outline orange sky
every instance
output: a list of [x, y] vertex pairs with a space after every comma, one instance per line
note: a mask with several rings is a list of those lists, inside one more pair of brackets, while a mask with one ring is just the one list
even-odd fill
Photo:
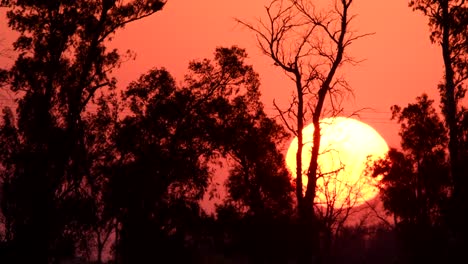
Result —
[[[359, 66], [348, 68], [345, 74], [354, 91], [355, 97], [348, 100], [345, 104], [345, 112], [353, 112], [362, 108], [373, 108], [362, 112], [360, 120], [370, 124], [386, 139], [390, 146], [397, 146], [399, 142], [397, 125], [390, 120], [390, 106], [394, 104], [405, 105], [410, 102], [414, 102], [415, 97], [426, 91], [438, 103], [436, 86], [442, 75], [442, 60], [438, 47], [430, 43], [428, 36], [429, 32], [426, 20], [421, 14], [413, 12], [407, 5], [407, 1], [381, 1], [370, 0], [356, 0], [351, 11], [358, 15], [352, 26], [361, 33], [376, 32], [374, 35], [353, 43], [349, 50], [350, 54], [359, 59], [366, 59]], [[152, 67], [165, 67], [179, 79], [184, 74], [189, 60], [207, 57], [211, 57], [216, 47], [235, 45], [246, 48], [250, 56], [250, 62], [259, 73], [262, 81], [263, 100], [269, 113], [274, 114], [272, 103], [273, 99], [283, 105], [287, 103], [293, 87], [291, 82], [278, 69], [274, 67], [269, 59], [260, 53], [253, 34], [235, 22], [234, 17], [251, 22], [260, 17], [265, 17], [264, 6], [269, 0], [240, 0], [234, 1], [216, 0], [183, 1], [169, 0], [164, 9], [153, 16], [129, 25], [115, 37], [112, 45], [124, 50], [129, 49], [133, 50], [137, 56], [136, 60], [127, 62], [116, 73], [120, 87], [124, 87], [130, 82]], [[7, 40], [12, 40], [11, 34], [5, 28], [4, 12], [2, 12], [2, 22], [0, 26], [0, 38], [5, 35]]]
[[[358, 15], [352, 26], [361, 33], [375, 32], [374, 35], [353, 43], [349, 51], [351, 55], [359, 59], [366, 59], [359, 66], [347, 68], [346, 76], [356, 95], [345, 103], [345, 112], [352, 112], [364, 108], [373, 108], [362, 112], [360, 120], [369, 124], [379, 131], [391, 146], [397, 146], [399, 142], [397, 125], [390, 120], [390, 106], [394, 104], [405, 105], [414, 101], [415, 97], [426, 91], [438, 103], [436, 86], [442, 76], [442, 59], [438, 47], [431, 44], [428, 37], [429, 31], [426, 20], [421, 14], [413, 12], [407, 5], [407, 1], [388, 1], [356, 0], [352, 12]], [[250, 62], [261, 76], [263, 100], [270, 113], [275, 114], [272, 103], [273, 99], [282, 104], [286, 104], [293, 88], [292, 83], [273, 65], [269, 59], [261, 54], [257, 46], [255, 35], [235, 22], [234, 18], [252, 22], [259, 18], [265, 18], [264, 7], [269, 0], [247, 0], [229, 1], [211, 0], [189, 1], [173, 1], [169, 0], [163, 11], [150, 18], [128, 26], [123, 32], [119, 32], [114, 43], [117, 47], [129, 48], [136, 52], [137, 60], [126, 63], [117, 73], [122, 86], [153, 66], [163, 66], [170, 70], [176, 77], [181, 77], [184, 73], [189, 60], [199, 58], [210, 57], [217, 46], [229, 46], [234, 44], [246, 48], [250, 56]]]
[[[398, 125], [394, 121], [390, 121], [390, 106], [396, 104], [405, 106], [425, 91], [438, 103], [437, 83], [441, 80], [443, 69], [441, 54], [438, 47], [430, 43], [426, 17], [414, 12], [407, 5], [407, 0], [390, 1], [374, 0], [355, 0], [351, 12], [358, 15], [352, 27], [360, 33], [374, 32], [376, 34], [353, 43], [348, 52], [357, 59], [366, 59], [359, 66], [347, 68], [345, 75], [354, 91], [354, 97], [344, 103], [345, 111], [350, 113], [363, 108], [374, 109], [361, 112], [359, 119], [375, 128], [383, 137], [391, 147], [399, 147]], [[130, 49], [136, 53], [136, 60], [124, 63], [121, 68], [115, 72], [120, 87], [125, 88], [130, 81], [135, 80], [152, 67], [166, 67], [179, 81], [186, 71], [187, 64], [191, 59], [211, 58], [216, 47], [236, 45], [247, 49], [252, 64], [261, 77], [263, 100], [268, 112], [276, 116], [272, 102], [274, 98], [281, 105], [286, 105], [293, 89], [291, 81], [266, 57], [261, 54], [257, 46], [254, 34], [236, 23], [233, 18], [238, 18], [248, 22], [254, 22], [259, 18], [265, 18], [264, 7], [270, 0], [197, 0], [169, 0], [163, 10], [148, 18], [128, 25], [125, 29], [118, 32], [111, 45], [124, 50]], [[0, 39], [5, 38], [3, 45], [14, 40], [14, 36], [6, 27], [5, 10], [0, 10]], [[205, 200], [204, 203], [209, 212], [213, 210], [213, 204], [219, 200], [215, 199], [209, 202]], [[11, 59], [0, 58], [0, 67], [13, 63]], [[9, 102], [2, 91], [0, 95], [0, 106]]]

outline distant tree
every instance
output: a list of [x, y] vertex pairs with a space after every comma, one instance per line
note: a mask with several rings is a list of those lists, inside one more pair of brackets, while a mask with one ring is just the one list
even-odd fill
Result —
[[[227, 157], [229, 166], [229, 174], [226, 182], [227, 194], [223, 204], [217, 206], [218, 223], [225, 231], [221, 234], [233, 237], [227, 246], [234, 249], [237, 254], [246, 255], [251, 261], [284, 262], [287, 255], [288, 240], [286, 236], [290, 217], [292, 210], [293, 187], [291, 183], [290, 175], [285, 165], [285, 159], [279, 147], [283, 145], [284, 141], [288, 136], [282, 126], [277, 123], [274, 119], [267, 117], [260, 102], [259, 83], [255, 74], [252, 74], [252, 82], [247, 93], [235, 97], [230, 103], [229, 112], [224, 118], [222, 135], [231, 135], [223, 140], [224, 153]], [[234, 219], [226, 219], [227, 214]]]
[[[441, 47], [444, 65], [444, 80], [439, 86], [443, 113], [445, 117], [445, 123], [448, 129], [449, 137], [449, 141], [448, 148], [450, 156], [450, 171], [454, 186], [454, 192], [453, 196], [454, 200], [454, 222], [457, 234], [462, 231], [461, 237], [466, 237], [468, 233], [466, 226], [468, 207], [468, 179], [462, 168], [466, 162], [461, 159], [460, 136], [462, 132], [460, 126], [460, 121], [462, 114], [465, 110], [461, 109], [460, 104], [460, 100], [464, 98], [466, 91], [466, 81], [468, 77], [468, 2], [461, 0], [411, 0], [408, 5], [414, 10], [421, 11], [424, 15], [428, 17], [431, 30], [430, 38], [433, 43], [437, 43]], [[468, 244], [465, 238], [465, 247]]]
[[[279, 192], [274, 188], [287, 188], [288, 175], [284, 168], [276, 164], [267, 164], [262, 162], [283, 162], [282, 156], [277, 151], [275, 143], [265, 133], [281, 129], [264, 115], [258, 91], [258, 77], [251, 67], [244, 62], [247, 56], [244, 50], [237, 47], [216, 49], [214, 60], [205, 59], [191, 62], [183, 83], [179, 86], [165, 69], [154, 69], [130, 84], [123, 96], [125, 107], [130, 113], [119, 123], [116, 136], [117, 159], [105, 194], [118, 223], [118, 240], [116, 246], [119, 260], [125, 263], [156, 261], [169, 262], [180, 261], [191, 256], [186, 239], [197, 235], [196, 226], [204, 216], [198, 204], [206, 190], [211, 173], [210, 164], [213, 160], [227, 154], [239, 153], [238, 157], [251, 164], [250, 155], [261, 157], [271, 157], [264, 161], [254, 160], [263, 166], [249, 166], [249, 181], [244, 187], [252, 188], [252, 196], [257, 189], [252, 172], [265, 177], [263, 184], [268, 187], [261, 192], [268, 198], [262, 199], [263, 205], [279, 210], [285, 210], [289, 204], [288, 193]], [[175, 249], [186, 253], [177, 255], [171, 254]], [[249, 152], [255, 144], [260, 144], [254, 153]], [[270, 198], [273, 192], [280, 193], [278, 197]], [[265, 184], [269, 176], [273, 183]], [[249, 205], [258, 204], [258, 200], [254, 200]], [[280, 182], [287, 185], [278, 186]]]
[[[372, 206], [372, 201], [358, 207], [358, 201], [362, 194], [365, 185], [370, 183], [367, 178], [364, 171], [359, 180], [358, 180], [351, 186], [347, 183], [342, 183], [338, 177], [343, 177], [342, 173], [346, 173], [343, 165], [335, 171], [318, 176], [323, 178], [323, 185], [318, 191], [322, 193], [325, 199], [315, 205], [315, 210], [319, 225], [317, 225], [322, 235], [322, 247], [323, 261], [326, 263], [333, 262], [339, 251], [339, 247], [346, 235], [345, 232], [350, 231], [346, 225], [350, 217], [354, 216], [361, 215], [362, 219], [361, 225], [365, 225], [367, 215], [363, 214], [363, 207]], [[339, 152], [336, 157], [339, 159]]]
[[[350, 24], [353, 18], [349, 11], [353, 0], [343, 0], [335, 1], [332, 10], [323, 11], [309, 1], [295, 0], [273, 0], [266, 8], [268, 18], [266, 22], [259, 21], [259, 26], [241, 21], [239, 22], [256, 33], [260, 48], [264, 54], [271, 58], [276, 66], [280, 67], [294, 83], [295, 93], [291, 104], [286, 111], [276, 106], [286, 126], [298, 139], [298, 146], [296, 160], [296, 196], [299, 217], [305, 226], [301, 232], [303, 248], [298, 250], [302, 262], [310, 262], [313, 255], [318, 256], [317, 251], [319, 247], [317, 228], [313, 226], [315, 222], [313, 203], [316, 195], [316, 184], [319, 168], [318, 160], [320, 145], [320, 121], [323, 116], [327, 97], [330, 101], [331, 110], [335, 113], [340, 111], [339, 107], [344, 93], [349, 87], [343, 78], [338, 75], [338, 70], [344, 63], [354, 61], [344, 53], [352, 42], [364, 36], [355, 34], [350, 28]], [[313, 146], [311, 151], [312, 155], [308, 170], [304, 173], [302, 167], [303, 131], [304, 123], [311, 119], [314, 126]], [[304, 193], [302, 178], [303, 174], [308, 177], [308, 186]], [[312, 254], [310, 249], [313, 242], [315, 250]]]
[[117, 160], [111, 173], [111, 177], [106, 190], [106, 203], [110, 205], [111, 214], [115, 215], [118, 222], [118, 239], [116, 246], [118, 260], [124, 263], [147, 263], [158, 259], [166, 263], [169, 257], [179, 257], [169, 254], [171, 248], [170, 239], [176, 239], [175, 243], [183, 243], [179, 236], [183, 231], [184, 224], [189, 224], [191, 214], [197, 207], [197, 202], [206, 187], [208, 176], [206, 164], [203, 160], [203, 155], [206, 151], [205, 140], [200, 138], [200, 131], [196, 128], [206, 129], [194, 121], [195, 111], [189, 107], [193, 99], [188, 91], [180, 91], [169, 73], [163, 69], [155, 69], [142, 76], [138, 81], [132, 82], [123, 95], [123, 99], [128, 103], [128, 108], [132, 114], [126, 117], [120, 122], [116, 136]]
[[8, 8], [7, 14], [9, 27], [18, 32], [19, 36], [12, 46], [19, 55], [14, 64], [2, 78], [10, 90], [19, 94], [17, 120], [18, 137], [21, 145], [15, 155], [15, 171], [11, 186], [14, 186], [14, 196], [5, 201], [10, 207], [19, 208], [13, 217], [13, 243], [17, 251], [16, 261], [52, 262], [74, 255], [76, 250], [74, 239], [79, 238], [84, 223], [89, 222], [93, 201], [87, 192], [87, 176], [89, 172], [89, 163], [86, 156], [85, 133], [82, 115], [87, 109], [97, 90], [115, 87], [116, 80], [109, 75], [121, 62], [120, 56], [117, 50], [107, 50], [106, 45], [118, 29], [133, 21], [146, 17], [160, 10], [166, 2], [158, 0], [149, 0], [119, 1], [111, 0], [59, 1], [30, 1], [6, 0], [1, 3]]
[[278, 148], [287, 137], [284, 129], [273, 120], [267, 117], [263, 110], [263, 106], [260, 102], [260, 94], [255, 86], [255, 90], [244, 96], [235, 99], [232, 106], [232, 111], [227, 118], [224, 126], [226, 134], [231, 135], [227, 147], [228, 158], [232, 159], [233, 163], [226, 183], [228, 192], [227, 201], [235, 204], [240, 212], [253, 216], [268, 215], [279, 217], [290, 214], [292, 204], [290, 175], [285, 166], [285, 158]]
[[116, 215], [111, 212], [112, 205], [107, 202], [105, 195], [109, 182], [112, 177], [113, 169], [118, 160], [116, 142], [116, 137], [120, 122], [121, 106], [115, 91], [107, 91], [102, 93], [95, 101], [95, 111], [88, 112], [84, 118], [84, 127], [86, 131], [85, 138], [85, 142], [90, 169], [90, 172], [87, 179], [89, 185], [88, 194], [94, 201], [92, 223], [87, 230], [86, 234], [89, 238], [86, 242], [86, 248], [96, 254], [96, 262], [99, 264], [103, 262], [105, 250], [110, 248], [115, 240], [117, 220]]
[[[391, 149], [386, 158], [377, 162], [374, 168], [374, 175], [383, 175], [381, 182], [381, 195], [385, 209], [389, 214], [393, 214], [400, 237], [400, 241], [405, 247], [408, 252], [411, 261], [419, 260], [427, 258], [434, 260], [436, 256], [441, 257], [444, 250], [443, 245], [442, 227], [445, 225], [444, 212], [447, 208], [447, 201], [451, 192], [451, 184], [449, 176], [449, 167], [447, 163], [446, 154], [447, 139], [445, 127], [432, 105], [433, 101], [424, 94], [417, 98], [417, 102], [404, 108], [397, 106], [392, 107], [393, 116], [400, 124], [401, 147], [402, 151]], [[428, 252], [429, 247], [433, 248]]]

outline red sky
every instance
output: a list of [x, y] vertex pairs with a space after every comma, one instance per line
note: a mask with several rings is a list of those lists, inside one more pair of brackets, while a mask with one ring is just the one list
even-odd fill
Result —
[[[374, 32], [376, 34], [353, 43], [348, 51], [354, 58], [366, 60], [355, 67], [348, 67], [344, 73], [354, 92], [354, 96], [344, 103], [345, 111], [350, 113], [363, 108], [371, 108], [360, 113], [360, 120], [374, 127], [384, 138], [391, 147], [399, 146], [398, 125], [390, 119], [390, 106], [396, 104], [405, 106], [425, 91], [438, 103], [437, 85], [443, 74], [441, 54], [438, 47], [430, 43], [426, 19], [421, 14], [413, 12], [407, 5], [407, 1], [355, 0], [351, 12], [358, 15], [352, 27], [360, 33]], [[260, 18], [265, 18], [265, 6], [270, 0], [239, 0], [235, 1], [219, 0], [191, 0], [185, 1], [169, 0], [163, 10], [148, 18], [131, 24], [117, 33], [111, 45], [124, 50], [130, 49], [136, 53], [136, 60], [127, 62], [115, 73], [119, 82], [119, 86], [123, 88], [131, 81], [136, 79], [152, 67], [166, 67], [175, 77], [180, 79], [186, 71], [188, 62], [193, 59], [211, 58], [216, 47], [236, 45], [248, 49], [249, 61], [261, 76], [263, 100], [268, 112], [275, 115], [272, 102], [274, 98], [281, 105], [287, 104], [293, 89], [293, 83], [266, 57], [260, 53], [254, 34], [235, 22], [234, 17], [251, 23]], [[6, 29], [6, 22], [4, 11], [0, 11], [0, 39], [5, 38], [3, 45], [14, 40], [14, 35]], [[0, 58], [0, 66], [12, 63], [10, 59]], [[0, 93], [0, 105], [6, 102], [4, 95]]]
[[[411, 102], [421, 93], [426, 92], [438, 103], [436, 86], [442, 76], [442, 59], [438, 47], [431, 44], [428, 37], [429, 33], [426, 20], [421, 14], [413, 12], [407, 5], [407, 1], [390, 1], [356, 0], [351, 11], [358, 15], [352, 26], [360, 33], [374, 32], [374, 35], [353, 43], [348, 53], [357, 58], [366, 60], [355, 67], [347, 67], [345, 75], [354, 90], [354, 96], [345, 102], [345, 112], [353, 112], [364, 107], [373, 109], [361, 112], [360, 119], [374, 127], [387, 141], [389, 145], [395, 147], [399, 144], [398, 127], [390, 118], [390, 105], [397, 104], [404, 106]], [[125, 63], [117, 73], [120, 83], [123, 87], [130, 81], [135, 79], [141, 74], [152, 67], [164, 66], [177, 77], [181, 77], [185, 72], [188, 62], [193, 59], [211, 57], [216, 47], [235, 45], [246, 48], [249, 54], [250, 62], [259, 73], [262, 81], [263, 102], [270, 113], [274, 114], [272, 102], [274, 98], [281, 104], [286, 104], [293, 88], [291, 81], [263, 55], [257, 46], [254, 34], [235, 22], [234, 17], [253, 23], [257, 18], [265, 18], [265, 7], [269, 0], [247, 0], [229, 1], [211, 0], [189, 1], [173, 1], [169, 0], [163, 11], [151, 17], [128, 26], [125, 30], [118, 33], [114, 40], [115, 46], [135, 51], [137, 56], [136, 60]]]
[[[360, 33], [376, 33], [353, 44], [348, 51], [353, 57], [366, 60], [355, 67], [347, 67], [345, 75], [354, 91], [354, 97], [350, 97], [344, 104], [347, 114], [363, 108], [371, 108], [360, 113], [360, 120], [372, 126], [386, 139], [390, 146], [399, 146], [398, 126], [390, 119], [390, 106], [396, 104], [404, 106], [426, 91], [438, 103], [436, 86], [442, 76], [442, 65], [441, 54], [438, 47], [431, 44], [428, 37], [429, 31], [426, 20], [421, 14], [413, 12], [407, 5], [407, 1], [385, 1], [365, 0], [356, 0], [351, 11], [358, 16], [351, 26]], [[115, 36], [112, 45], [124, 50], [129, 49], [137, 54], [136, 60], [126, 62], [116, 73], [121, 88], [152, 67], [165, 67], [177, 78], [182, 77], [190, 60], [211, 57], [216, 47], [236, 45], [247, 49], [250, 57], [249, 61], [261, 76], [263, 100], [269, 113], [275, 114], [272, 103], [273, 99], [283, 105], [287, 103], [293, 88], [291, 81], [263, 55], [257, 46], [254, 34], [235, 22], [234, 17], [253, 23], [257, 18], [265, 18], [265, 6], [270, 0], [245, 0], [229, 1], [213, 0], [183, 1], [169, 0], [163, 10], [153, 16], [129, 25]], [[5, 28], [5, 23], [0, 24], [0, 40], [3, 36], [8, 42], [14, 38]], [[2, 11], [2, 22], [6, 22]]]
[[[376, 33], [353, 44], [349, 51], [351, 55], [359, 59], [366, 59], [359, 66], [348, 68], [345, 74], [356, 95], [345, 103], [345, 111], [349, 113], [364, 108], [374, 109], [361, 112], [360, 120], [367, 123], [376, 129], [392, 147], [399, 147], [398, 125], [390, 119], [390, 106], [396, 104], [404, 106], [413, 101], [425, 91], [438, 102], [436, 86], [442, 76], [442, 59], [438, 47], [430, 43], [426, 19], [421, 14], [413, 12], [407, 5], [407, 1], [385, 1], [365, 0], [356, 0], [352, 12], [358, 15], [352, 27], [362, 33]], [[272, 105], [273, 98], [282, 105], [287, 103], [293, 88], [293, 83], [261, 53], [256, 43], [255, 35], [235, 22], [234, 17], [251, 23], [260, 18], [266, 18], [264, 7], [270, 0], [242, 0], [232, 1], [220, 0], [174, 1], [169, 0], [163, 11], [151, 17], [128, 26], [123, 32], [119, 32], [114, 40], [115, 46], [136, 51], [137, 60], [128, 62], [116, 73], [122, 87], [152, 67], [165, 67], [176, 77], [180, 79], [186, 71], [187, 64], [191, 59], [211, 58], [216, 47], [236, 45], [246, 48], [250, 58], [250, 62], [261, 76], [263, 100], [269, 113], [276, 115]], [[205, 198], [204, 205], [210, 211], [217, 200], [207, 201]], [[214, 181], [223, 184], [220, 179]]]

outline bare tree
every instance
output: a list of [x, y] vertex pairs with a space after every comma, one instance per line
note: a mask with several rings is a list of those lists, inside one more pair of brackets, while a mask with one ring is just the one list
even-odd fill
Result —
[[[336, 257], [335, 249], [340, 243], [340, 239], [344, 232], [351, 226], [356, 229], [369, 227], [385, 220], [379, 217], [376, 207], [380, 201], [369, 197], [369, 193], [373, 193], [372, 188], [377, 188], [375, 179], [370, 177], [370, 172], [364, 169], [358, 177], [352, 175], [360, 170], [347, 170], [346, 166], [340, 161], [340, 167], [336, 170], [330, 172], [325, 175], [319, 171], [319, 180], [317, 186], [317, 196], [314, 207], [317, 219], [320, 224], [320, 230], [323, 238], [321, 247], [323, 252], [324, 262], [327, 262], [327, 258]], [[333, 154], [340, 155], [335, 150]], [[367, 160], [372, 160], [370, 155]], [[333, 160], [334, 157], [327, 157]], [[321, 155], [325, 154], [322, 151]], [[389, 223], [385, 221], [384, 224]]]
[[[237, 20], [256, 34], [259, 46], [263, 53], [271, 58], [278, 67], [293, 81], [295, 86], [293, 99], [288, 109], [281, 109], [275, 102], [275, 106], [287, 128], [298, 138], [298, 145], [296, 157], [296, 194], [299, 217], [305, 225], [305, 229], [309, 230], [315, 235], [305, 232], [304, 236], [314, 237], [314, 241], [307, 241], [314, 244], [314, 248], [318, 248], [318, 235], [314, 227], [315, 217], [313, 204], [315, 199], [319, 165], [317, 161], [319, 156], [321, 134], [320, 121], [325, 111], [329, 111], [333, 114], [339, 113], [344, 93], [351, 90], [347, 83], [338, 73], [341, 66], [345, 63], [355, 63], [356, 61], [346, 55], [345, 51], [352, 42], [369, 34], [356, 34], [349, 26], [355, 16], [350, 14], [350, 10], [353, 0], [333, 0], [330, 9], [321, 8], [306, 0], [272, 0], [270, 4], [266, 6], [267, 20], [260, 20], [255, 24]], [[314, 126], [312, 157], [307, 171], [303, 172], [302, 168], [303, 130], [304, 124], [311, 120]], [[304, 173], [308, 178], [308, 183], [304, 195], [302, 177]], [[302, 260], [309, 261], [312, 256], [307, 256]], [[325, 107], [328, 101], [330, 108]]]

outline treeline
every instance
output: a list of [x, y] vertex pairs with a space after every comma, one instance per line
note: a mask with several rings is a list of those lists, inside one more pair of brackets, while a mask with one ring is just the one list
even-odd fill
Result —
[[[183, 80], [175, 80], [165, 68], [153, 68], [123, 89], [117, 89], [117, 80], [111, 73], [127, 58], [117, 50], [109, 49], [107, 45], [116, 32], [127, 24], [157, 13], [163, 8], [165, 1], [155, 0], [116, 1], [112, 0], [59, 0], [37, 1], [3, 0], [2, 5], [7, 9], [8, 25], [20, 35], [12, 45], [18, 57], [9, 69], [0, 69], [0, 91], [15, 94], [15, 108], [4, 107], [0, 124], [0, 263], [63, 263], [74, 261], [104, 263], [287, 263], [300, 261], [300, 251], [306, 247], [298, 219], [293, 183], [281, 150], [290, 137], [282, 125], [266, 114], [260, 99], [258, 74], [245, 62], [248, 53], [240, 47], [220, 47], [215, 50], [214, 57], [190, 62]], [[413, 263], [425, 260], [445, 262], [451, 258], [465, 257], [462, 249], [466, 242], [466, 226], [460, 222], [466, 211], [461, 205], [467, 195], [464, 189], [455, 195], [452, 165], [448, 151], [453, 129], [440, 119], [429, 98], [424, 95], [406, 107], [393, 107], [393, 115], [401, 125], [402, 149], [390, 151], [387, 159], [377, 162], [370, 170], [375, 176], [383, 175], [382, 198], [385, 210], [394, 220], [381, 225], [358, 225], [350, 227], [343, 224], [350, 211], [332, 217], [318, 217], [317, 233], [321, 234], [320, 255], [315, 261], [325, 263]], [[225, 198], [216, 208], [216, 215], [207, 215], [200, 206], [200, 201], [207, 192], [212, 178], [216, 176], [213, 166], [228, 160]], [[459, 107], [457, 113], [457, 175], [466, 175], [468, 152], [468, 121], [465, 108]], [[457, 88], [459, 99], [464, 95], [463, 77]], [[457, 74], [467, 77], [458, 60]]]
[[430, 30], [430, 41], [439, 46], [443, 60], [443, 78], [437, 86], [440, 96], [440, 115], [433, 106], [433, 101], [424, 94], [416, 98], [416, 103], [410, 104], [404, 108], [396, 105], [392, 107], [392, 117], [400, 124], [401, 150], [391, 149], [386, 160], [378, 162], [373, 169], [375, 175], [383, 175], [382, 190], [382, 198], [386, 211], [393, 215], [400, 248], [409, 263], [419, 262], [434, 263], [466, 262], [468, 258], [466, 251], [468, 247], [468, 161], [467, 128], [468, 112], [463, 102], [467, 88], [468, 70], [468, 5], [465, 1], [449, 0], [430, 1], [426, 0], [409, 0], [409, 6], [415, 11], [420, 12], [427, 17]]
[[[198, 252], [205, 248], [230, 255], [237, 254], [237, 247], [250, 254], [266, 256], [273, 260], [286, 244], [284, 225], [293, 211], [290, 178], [278, 147], [288, 136], [280, 125], [266, 115], [260, 100], [258, 75], [244, 61], [248, 54], [238, 47], [216, 49], [214, 58], [191, 62], [186, 75], [180, 84], [163, 68], [150, 70], [123, 90], [117, 90], [112, 71], [117, 68], [125, 57], [106, 46], [116, 31], [127, 24], [158, 12], [165, 5], [163, 1], [58, 1], [7, 1], [9, 27], [21, 34], [12, 46], [18, 55], [12, 68], [1, 70], [2, 90], [16, 94], [16, 109], [4, 108], [0, 128], [1, 208], [0, 259], [2, 263], [60, 263], [78, 258], [102, 263], [106, 258], [119, 263], [177, 263], [201, 261], [202, 257]], [[199, 206], [213, 176], [212, 165], [223, 159], [229, 160], [228, 193], [222, 205], [217, 208], [217, 218], [206, 215]], [[253, 251], [252, 245], [265, 251]]]

